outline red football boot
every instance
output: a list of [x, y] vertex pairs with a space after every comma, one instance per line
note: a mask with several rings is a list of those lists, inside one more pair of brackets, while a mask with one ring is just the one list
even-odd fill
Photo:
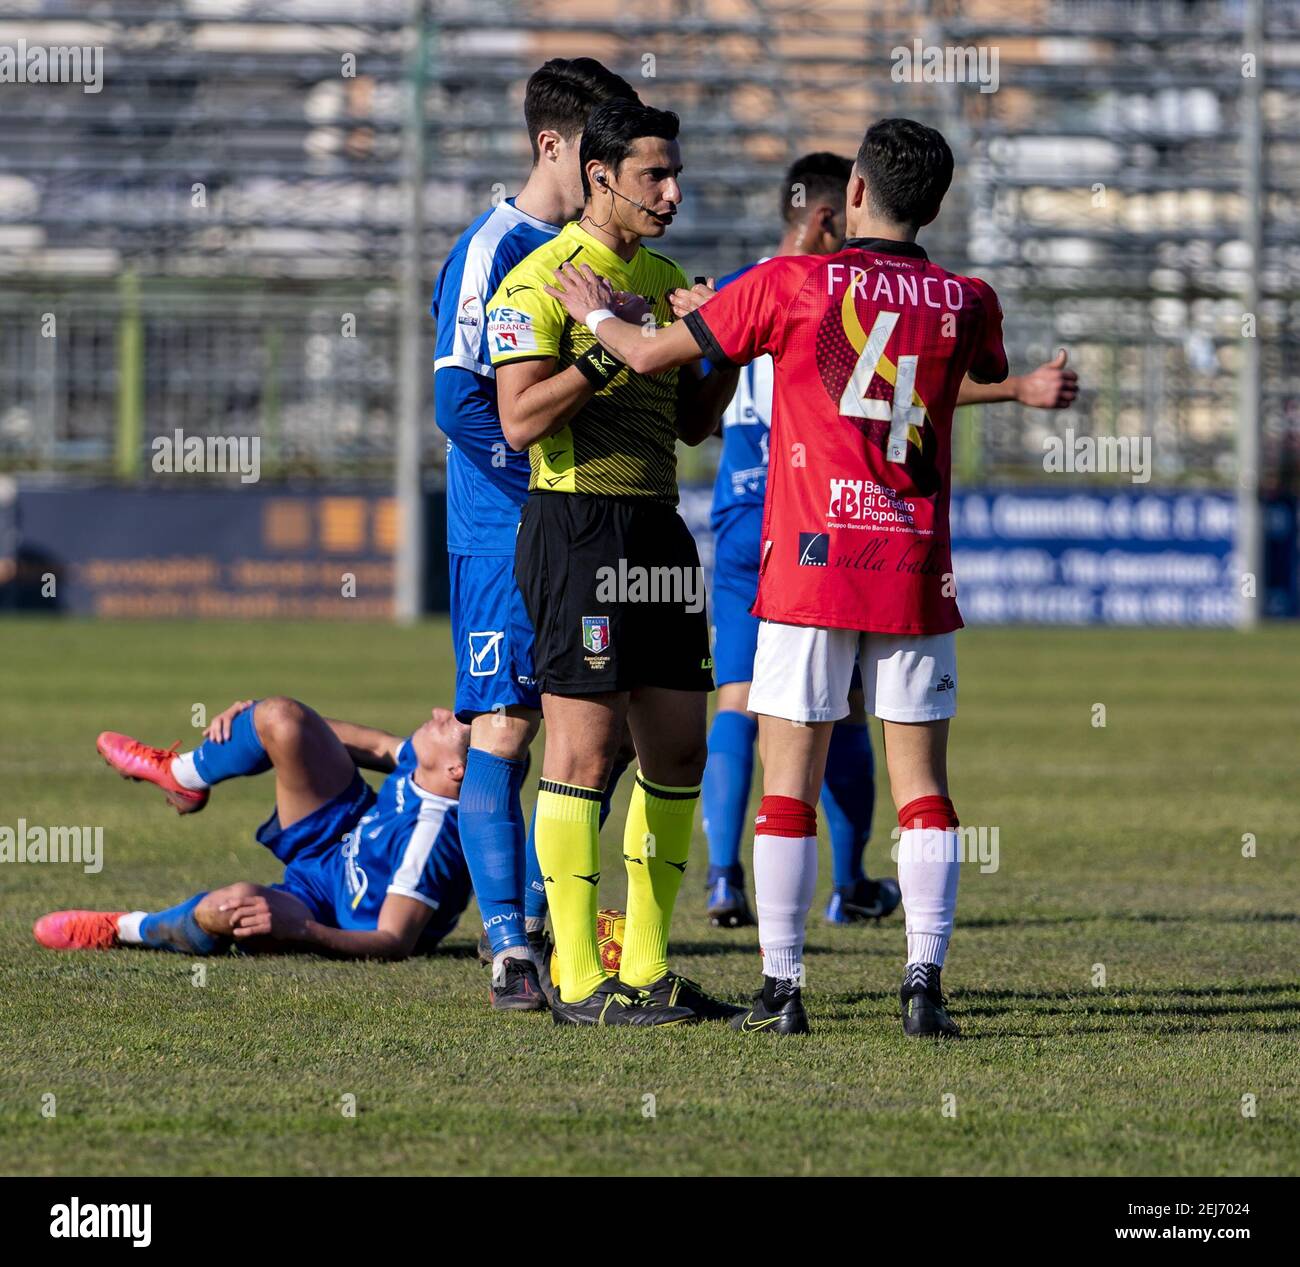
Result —
[[85, 910], [64, 910], [46, 914], [36, 921], [33, 927], [34, 937], [41, 945], [54, 950], [70, 950], [85, 949], [108, 950], [118, 945], [117, 924], [123, 912], [110, 913]]
[[204, 808], [209, 798], [209, 789], [195, 791], [182, 787], [172, 776], [171, 763], [179, 746], [179, 740], [170, 750], [149, 746], [117, 732], [102, 732], [97, 739], [97, 750], [106, 762], [125, 778], [153, 783], [162, 790], [167, 801], [181, 814], [196, 812]]

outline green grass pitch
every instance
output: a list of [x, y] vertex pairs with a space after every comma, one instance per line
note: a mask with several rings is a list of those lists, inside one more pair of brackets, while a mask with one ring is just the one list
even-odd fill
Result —
[[[271, 798], [266, 780], [224, 784], [203, 815], [178, 819], [154, 790], [122, 782], [97, 759], [92, 741], [104, 727], [190, 747], [194, 704], [215, 712], [236, 697], [288, 692], [330, 713], [405, 731], [453, 689], [447, 628], [9, 621], [0, 630], [0, 823], [103, 825], [106, 858], [98, 876], [71, 866], [0, 864], [0, 1171], [11, 1174], [526, 1173], [1296, 1174], [1300, 1157], [1297, 785], [1297, 640], [1294, 632], [974, 630], [961, 634], [962, 695], [952, 757], [954, 799], [964, 823], [998, 828], [999, 869], [963, 868], [958, 926], [944, 982], [968, 1037], [948, 1046], [917, 1045], [902, 1038], [895, 999], [904, 942], [898, 916], [877, 927], [829, 929], [821, 923], [830, 860], [808, 930], [811, 1038], [744, 1041], [717, 1025], [659, 1033], [558, 1030], [545, 1015], [491, 1015], [470, 913], [441, 954], [399, 964], [341, 963], [312, 957], [214, 958], [197, 986], [190, 958], [149, 952], [53, 954], [32, 942], [31, 921], [54, 907], [156, 908], [233, 879], [273, 880], [277, 868], [251, 837]], [[679, 902], [673, 958], [678, 969], [739, 1000], [758, 984], [754, 934], [710, 930], [703, 912], [705, 843], [697, 824], [696, 857]], [[619, 844], [625, 787], [605, 835], [603, 902], [622, 904]], [[892, 874], [889, 795], [883, 786], [868, 865]]]

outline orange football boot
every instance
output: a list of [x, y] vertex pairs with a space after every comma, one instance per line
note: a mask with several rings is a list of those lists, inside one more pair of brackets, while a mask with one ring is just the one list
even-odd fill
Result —
[[203, 809], [209, 798], [209, 789], [195, 791], [182, 787], [171, 774], [171, 763], [179, 746], [179, 741], [168, 750], [147, 745], [118, 732], [103, 732], [98, 737], [96, 747], [103, 759], [122, 776], [131, 780], [152, 782], [162, 790], [167, 801], [181, 814], [197, 812]]
[[74, 950], [83, 949], [108, 950], [118, 945], [117, 924], [124, 912], [109, 913], [86, 910], [64, 910], [46, 914], [35, 922], [32, 931], [39, 944], [53, 950]]

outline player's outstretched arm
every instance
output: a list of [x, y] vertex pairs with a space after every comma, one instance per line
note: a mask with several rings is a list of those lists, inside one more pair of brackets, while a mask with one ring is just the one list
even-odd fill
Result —
[[354, 763], [359, 767], [389, 774], [396, 768], [397, 755], [403, 741], [400, 737], [380, 729], [349, 722], [325, 718], [327, 724], [347, 750]]
[[963, 379], [956, 402], [958, 406], [986, 403], [1016, 402], [1030, 407], [1044, 409], [1065, 409], [1071, 406], [1078, 394], [1078, 374], [1072, 369], [1066, 368], [1067, 350], [1061, 349], [1053, 360], [1042, 364], [1028, 374], [1021, 376], [1010, 376], [1000, 384], [980, 384], [967, 377]]
[[229, 915], [232, 933], [237, 942], [258, 938], [285, 946], [345, 958], [402, 959], [413, 951], [421, 932], [432, 914], [431, 908], [419, 900], [398, 894], [388, 894], [380, 910], [377, 929], [371, 930], [343, 930], [324, 925], [302, 914], [300, 903], [280, 899], [286, 895], [266, 891], [237, 900], [223, 910]]
[[[634, 324], [614, 316], [608, 316], [599, 322], [595, 332], [599, 342], [634, 371], [643, 374], [655, 374], [700, 359], [702, 351], [683, 322], [678, 321], [663, 329], [649, 323]], [[611, 311], [609, 287], [586, 264], [576, 267], [569, 261], [556, 270], [557, 285], [544, 287], [545, 293], [560, 302], [573, 320], [585, 325], [590, 312]]]

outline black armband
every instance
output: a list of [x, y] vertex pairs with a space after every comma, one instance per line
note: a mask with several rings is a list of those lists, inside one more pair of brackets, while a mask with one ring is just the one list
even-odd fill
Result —
[[597, 342], [575, 361], [575, 365], [583, 375], [598, 391], [606, 386], [625, 367], [625, 363]]

